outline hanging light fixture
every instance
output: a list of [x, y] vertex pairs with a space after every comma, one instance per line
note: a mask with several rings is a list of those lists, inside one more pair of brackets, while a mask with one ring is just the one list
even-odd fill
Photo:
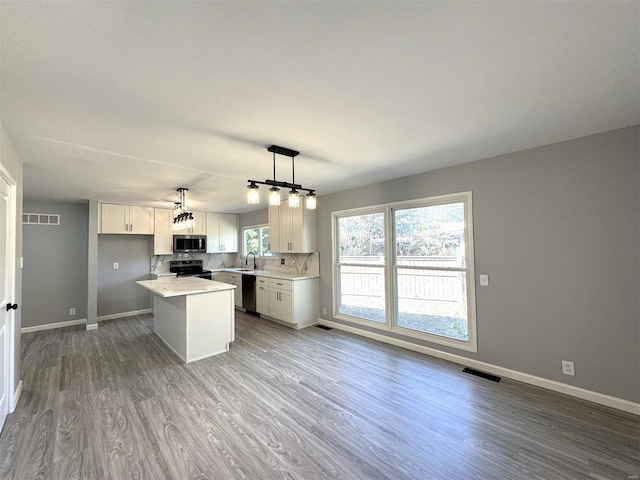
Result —
[[186, 193], [189, 189], [181, 187], [177, 189], [179, 196], [179, 201], [175, 202], [173, 225], [173, 230], [182, 230], [195, 227], [195, 220], [192, 212], [188, 211], [186, 203]]
[[309, 192], [306, 196], [305, 205], [306, 209], [313, 210], [317, 209], [316, 208], [316, 196], [314, 192]]
[[251, 182], [249, 186], [247, 188], [247, 203], [250, 204], [259, 204], [260, 200], [259, 189], [255, 182]]
[[[258, 184], [263, 185], [270, 185], [268, 200], [270, 206], [277, 206], [281, 205], [280, 187], [290, 189], [288, 200], [288, 204], [290, 208], [298, 208], [300, 205], [300, 194], [299, 190], [307, 191], [305, 207], [311, 210], [316, 209], [316, 199], [315, 190], [306, 188], [299, 184], [295, 184], [295, 158], [300, 152], [283, 147], [272, 145], [267, 150], [273, 153], [273, 180], [266, 180], [263, 182], [255, 180], [248, 180], [247, 202], [250, 204], [259, 204], [259, 189]], [[292, 183], [276, 180], [275, 154], [291, 157], [292, 165]]]

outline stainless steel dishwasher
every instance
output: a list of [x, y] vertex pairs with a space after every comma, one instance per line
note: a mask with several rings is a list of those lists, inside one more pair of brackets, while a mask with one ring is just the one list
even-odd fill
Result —
[[256, 313], [256, 276], [243, 274], [242, 277], [242, 287], [243, 303], [243, 307], [247, 312], [252, 313]]

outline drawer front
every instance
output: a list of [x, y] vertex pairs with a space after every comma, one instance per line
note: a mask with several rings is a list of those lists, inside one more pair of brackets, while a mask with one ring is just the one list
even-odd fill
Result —
[[286, 290], [291, 291], [293, 290], [293, 281], [279, 279], [269, 278], [269, 288], [274, 288]]
[[268, 277], [264, 277], [258, 276], [256, 278], [256, 283], [259, 285], [268, 286], [269, 282], [269, 281]]
[[231, 273], [227, 273], [227, 277], [229, 282], [231, 283], [242, 282], [242, 275], [240, 274]]

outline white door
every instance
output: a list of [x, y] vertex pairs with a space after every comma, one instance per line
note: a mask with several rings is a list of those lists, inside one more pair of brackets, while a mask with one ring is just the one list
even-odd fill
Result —
[[12, 253], [13, 226], [14, 226], [11, 191], [9, 184], [0, 175], [0, 307], [0, 432], [9, 412], [9, 407], [10, 355], [10, 345], [11, 340], [10, 320], [14, 310], [8, 310], [7, 305], [13, 301], [13, 277], [11, 257]]

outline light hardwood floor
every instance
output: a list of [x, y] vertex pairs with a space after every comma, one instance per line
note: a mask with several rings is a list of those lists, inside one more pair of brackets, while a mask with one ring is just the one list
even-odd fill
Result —
[[345, 333], [314, 328], [296, 331], [239, 312], [236, 339], [228, 353], [184, 366], [153, 333], [152, 315], [101, 322], [96, 332], [76, 327], [27, 334], [22, 336], [22, 397], [0, 436], [0, 479], [113, 479], [217, 479], [566, 479], [597, 478], [629, 480], [640, 473], [640, 427], [638, 417], [509, 380], [496, 383], [462, 373], [460, 366]]

